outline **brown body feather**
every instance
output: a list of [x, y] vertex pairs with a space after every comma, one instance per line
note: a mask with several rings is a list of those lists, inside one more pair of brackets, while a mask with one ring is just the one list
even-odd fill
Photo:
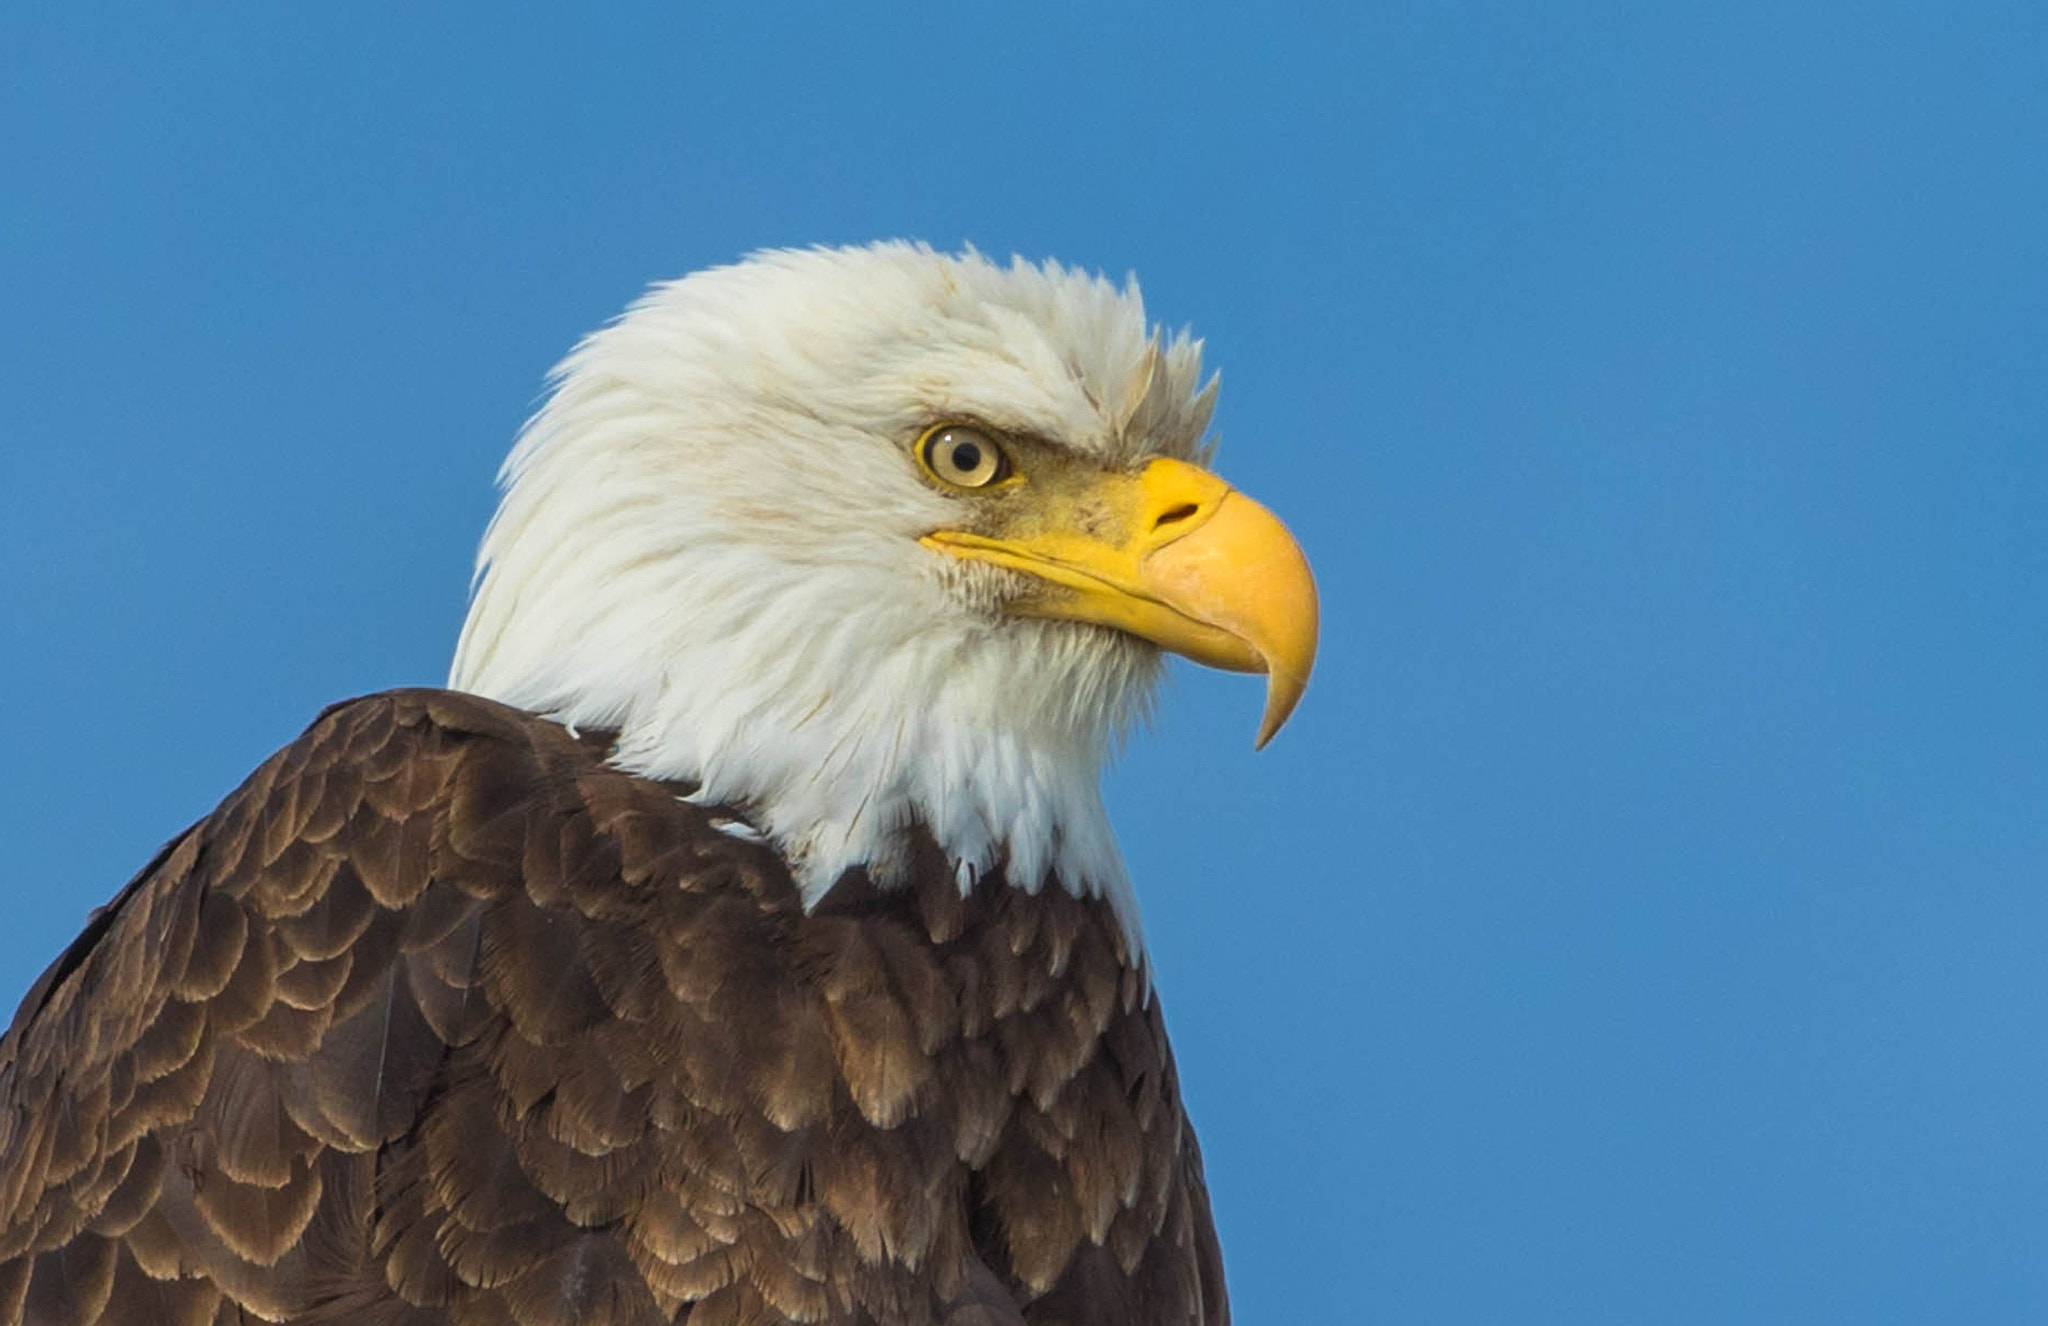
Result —
[[852, 874], [808, 914], [778, 856], [721, 832], [670, 788], [618, 772], [560, 726], [470, 695], [411, 690], [340, 704], [142, 871], [31, 990], [0, 1048], [0, 1323], [348, 1322], [367, 1326], [832, 1323], [1223, 1324], [1228, 1315], [1201, 1169], [1156, 1003], [1106, 904], [987, 880], [964, 898], [934, 849], [906, 888], [881, 891]]

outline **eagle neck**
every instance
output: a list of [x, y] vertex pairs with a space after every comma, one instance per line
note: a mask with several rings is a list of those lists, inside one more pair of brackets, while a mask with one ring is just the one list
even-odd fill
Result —
[[713, 820], [733, 836], [764, 840], [784, 856], [806, 908], [815, 908], [849, 872], [860, 872], [882, 890], [907, 887], [932, 861], [917, 846], [929, 841], [963, 897], [990, 882], [1031, 895], [1051, 889], [1108, 904], [1131, 953], [1143, 952], [1137, 902], [1099, 790], [1104, 754], [1098, 744], [970, 722], [936, 703], [872, 722], [882, 686], [855, 686], [812, 704], [801, 723], [769, 710], [725, 726], [720, 740], [708, 745], [686, 735], [720, 725], [682, 703], [660, 721], [623, 731], [608, 758], [613, 767], [687, 788], [686, 799], [719, 812]]

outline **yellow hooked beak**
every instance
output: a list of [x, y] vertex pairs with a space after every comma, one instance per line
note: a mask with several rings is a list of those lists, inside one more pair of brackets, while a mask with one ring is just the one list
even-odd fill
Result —
[[1034, 576], [1041, 586], [1010, 607], [1021, 615], [1077, 620], [1122, 630], [1209, 666], [1268, 675], [1267, 701], [1255, 745], [1262, 747], [1288, 718], [1305, 689], [1317, 645], [1318, 603], [1311, 572], [1297, 542], [1273, 514], [1207, 471], [1176, 460], [1156, 459], [1134, 474], [1092, 474], [1085, 485], [1036, 504], [1026, 527], [997, 537], [955, 530], [934, 531], [921, 542], [958, 558], [988, 562]]

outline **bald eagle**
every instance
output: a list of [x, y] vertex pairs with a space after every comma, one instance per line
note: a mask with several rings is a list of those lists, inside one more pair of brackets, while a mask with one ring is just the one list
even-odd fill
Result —
[[1137, 291], [1076, 270], [896, 244], [769, 253], [660, 286], [572, 352], [505, 464], [448, 690], [399, 690], [338, 703], [139, 872], [29, 991], [0, 1047], [0, 1323], [604, 1324], [1221, 1323], [1228, 1319], [1220, 1254], [1126, 875], [1097, 786], [1114, 738], [1146, 707], [1166, 651], [1267, 677], [1262, 743], [1302, 695], [1316, 643], [1316, 599], [1304, 556], [1276, 518], [1203, 467], [1215, 380], [1202, 381], [1200, 342], [1149, 328]]

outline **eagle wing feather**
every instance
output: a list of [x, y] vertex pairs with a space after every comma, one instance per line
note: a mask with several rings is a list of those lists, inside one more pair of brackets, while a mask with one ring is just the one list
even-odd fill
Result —
[[932, 847], [909, 890], [881, 891], [855, 873], [808, 912], [774, 851], [722, 832], [671, 788], [609, 768], [593, 744], [535, 716], [457, 692], [396, 691], [337, 705], [136, 876], [31, 990], [0, 1046], [0, 1323], [584, 1323], [1217, 1323], [1227, 1321], [1216, 1236], [1156, 1003], [1106, 904], [1051, 889], [1029, 894], [991, 878], [964, 897]]

